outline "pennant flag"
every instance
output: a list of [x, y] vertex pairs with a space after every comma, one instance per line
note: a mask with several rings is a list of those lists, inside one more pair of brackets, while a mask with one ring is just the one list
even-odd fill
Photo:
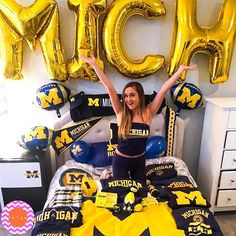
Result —
[[54, 131], [54, 138], [52, 144], [51, 144], [58, 156], [61, 154], [71, 146], [73, 142], [77, 140], [82, 138], [92, 127], [100, 121], [104, 117], [95, 117], [97, 118], [87, 119], [75, 124], [76, 125], [71, 126], [61, 129]]

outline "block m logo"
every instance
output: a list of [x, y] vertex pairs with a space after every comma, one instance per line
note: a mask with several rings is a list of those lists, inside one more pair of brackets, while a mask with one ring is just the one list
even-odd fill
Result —
[[26, 171], [26, 178], [39, 178], [39, 171], [37, 170], [33, 170], [35, 171]]
[[36, 138], [39, 140], [42, 140], [47, 138], [46, 131], [45, 127], [41, 126], [38, 126], [28, 132], [25, 136], [24, 138], [24, 142], [26, 143], [31, 141]]
[[190, 203], [194, 203], [195, 206], [196, 205], [207, 206], [207, 202], [205, 198], [202, 196], [201, 192], [197, 191], [192, 191], [189, 193], [188, 193], [181, 191], [172, 191], [173, 194], [177, 196], [176, 201], [177, 205], [194, 205]]
[[99, 98], [94, 98], [96, 99], [90, 98], [88, 98], [88, 106], [95, 106], [99, 107]]

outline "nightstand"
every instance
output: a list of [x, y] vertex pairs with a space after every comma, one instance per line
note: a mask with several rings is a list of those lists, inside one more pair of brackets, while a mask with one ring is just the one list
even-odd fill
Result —
[[227, 211], [236, 210], [236, 98], [208, 98], [207, 101], [205, 113], [202, 137], [197, 179], [197, 183], [199, 188], [210, 202], [212, 206], [211, 209], [213, 212], [222, 211]]
[[25, 152], [18, 157], [6, 158], [0, 157], [0, 200], [2, 209], [8, 203], [15, 200], [21, 200], [29, 204], [35, 212], [42, 210], [47, 197], [47, 193], [48, 189], [52, 176], [52, 172], [50, 156], [50, 151], [39, 151], [35, 152]]

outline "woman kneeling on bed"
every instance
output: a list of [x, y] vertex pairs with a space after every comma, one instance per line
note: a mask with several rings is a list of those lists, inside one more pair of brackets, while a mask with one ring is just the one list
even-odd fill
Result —
[[167, 80], [162, 86], [160, 90], [156, 95], [152, 102], [145, 106], [145, 99], [143, 87], [139, 82], [130, 82], [126, 84], [122, 92], [122, 98], [120, 101], [116, 90], [111, 82], [97, 64], [94, 56], [88, 57], [84, 56], [80, 56], [80, 59], [92, 66], [100, 80], [105, 87], [109, 95], [111, 102], [113, 108], [117, 118], [118, 130], [118, 134], [119, 138], [112, 165], [113, 167], [113, 178], [129, 178], [146, 183], [145, 164], [145, 159], [144, 154], [147, 140], [149, 135], [152, 119], [159, 109], [166, 94], [175, 83], [183, 71], [197, 69], [196, 65], [187, 66], [185, 65], [181, 65], [174, 75]]

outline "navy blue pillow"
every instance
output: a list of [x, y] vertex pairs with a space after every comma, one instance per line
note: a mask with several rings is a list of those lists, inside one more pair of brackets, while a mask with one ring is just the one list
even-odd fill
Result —
[[108, 142], [100, 142], [98, 143], [91, 143], [90, 158], [87, 163], [94, 166], [95, 167], [103, 167], [112, 165], [112, 161], [113, 153], [115, 153], [111, 150]]
[[[85, 94], [82, 90], [81, 92], [69, 98], [71, 119], [75, 122], [79, 122], [79, 121], [87, 119], [91, 117], [104, 116], [108, 116], [115, 115], [115, 113], [111, 105], [109, 95], [107, 94]], [[156, 92], [154, 91], [153, 93], [149, 95], [145, 95], [145, 103], [148, 104], [155, 98]], [[165, 99], [164, 99], [158, 112], [156, 113], [160, 113], [163, 108], [164, 106], [165, 108]], [[92, 100], [93, 105], [89, 105]], [[121, 98], [121, 94], [117, 95]], [[95, 105], [95, 99], [97, 105]], [[109, 106], [106, 104], [110, 104]]]

